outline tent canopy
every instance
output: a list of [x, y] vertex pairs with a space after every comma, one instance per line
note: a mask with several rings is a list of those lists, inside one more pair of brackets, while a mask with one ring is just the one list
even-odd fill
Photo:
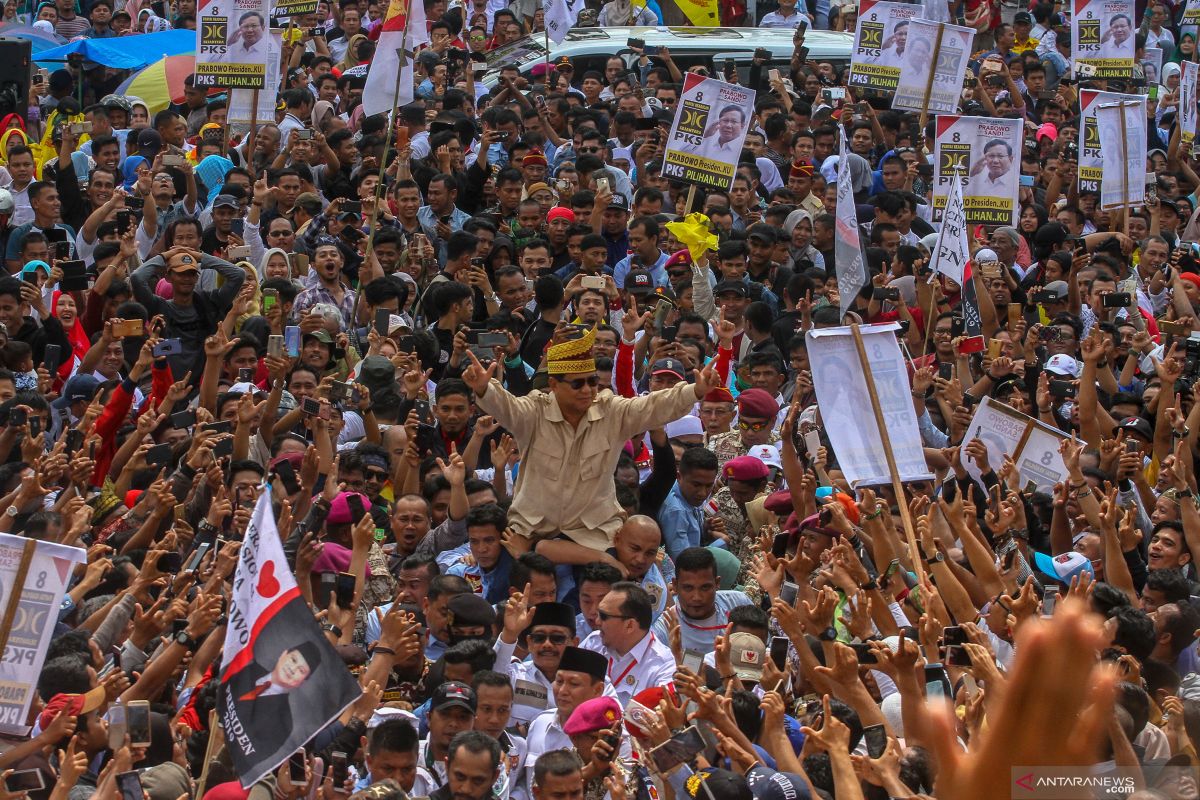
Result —
[[[196, 31], [180, 29], [140, 35], [99, 39], [82, 39], [62, 46], [37, 53], [36, 60], [42, 62], [57, 60], [65, 61], [68, 55], [81, 54], [87, 60], [110, 68], [135, 70], [141, 69], [170, 55], [194, 54], [196, 49]], [[65, 68], [65, 62], [57, 67]]]

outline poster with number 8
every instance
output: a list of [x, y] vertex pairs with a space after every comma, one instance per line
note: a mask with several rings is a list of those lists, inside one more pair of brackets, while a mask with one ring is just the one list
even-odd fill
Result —
[[1012, 458], [1018, 469], [1020, 484], [1023, 488], [1032, 485], [1036, 491], [1052, 492], [1055, 484], [1066, 480], [1066, 469], [1058, 450], [1059, 444], [1066, 436], [1059, 431], [992, 398], [984, 397], [977, 407], [960, 448], [962, 462], [968, 472], [980, 486], [984, 487], [979, 469], [966, 453], [967, 445], [974, 439], [979, 438], [987, 447], [989, 464], [996, 472], [1002, 468], [1006, 454]]

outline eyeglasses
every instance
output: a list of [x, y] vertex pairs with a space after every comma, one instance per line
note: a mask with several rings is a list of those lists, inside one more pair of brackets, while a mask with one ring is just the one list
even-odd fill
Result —
[[578, 151], [581, 154], [597, 154], [601, 152], [602, 148], [598, 147], [580, 147]]
[[387, 479], [388, 475], [387, 471], [377, 470], [368, 470], [363, 474], [367, 480], [373, 480], [382, 481]]
[[772, 421], [755, 422], [747, 422], [743, 420], [739, 420], [738, 425], [739, 429], [753, 431], [757, 432], [772, 427], [773, 423]]
[[584, 378], [580, 378], [562, 381], [572, 389], [577, 391], [583, 388], [585, 385], [589, 387], [596, 387], [599, 383], [599, 378], [595, 375], [591, 375]]
[[567, 643], [568, 639], [567, 634], [538, 632], [528, 634], [528, 640], [535, 644], [542, 644], [548, 641], [555, 646], [561, 646]]
[[267, 236], [284, 236], [289, 235], [292, 231], [284, 230], [277, 230], [275, 231], [269, 231]]
[[612, 620], [610, 619], [632, 619], [629, 615], [612, 614], [602, 611], [598, 611], [598, 616], [601, 622]]

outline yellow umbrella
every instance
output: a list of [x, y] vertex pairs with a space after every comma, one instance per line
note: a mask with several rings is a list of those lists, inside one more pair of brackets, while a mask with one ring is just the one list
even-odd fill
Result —
[[195, 71], [195, 55], [172, 55], [151, 64], [129, 78], [117, 89], [116, 94], [137, 96], [145, 101], [151, 115], [165, 109], [172, 103], [182, 102], [184, 98], [184, 79]]

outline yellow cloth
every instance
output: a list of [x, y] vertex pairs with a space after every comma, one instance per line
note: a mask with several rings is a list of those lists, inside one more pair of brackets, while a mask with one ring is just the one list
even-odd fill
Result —
[[611, 546], [613, 536], [622, 523], [622, 514], [612, 476], [626, 440], [646, 430], [659, 427], [688, 413], [697, 401], [694, 385], [682, 382], [669, 389], [627, 399], [603, 389], [576, 427], [566, 421], [553, 394], [535, 390], [524, 397], [515, 397], [494, 379], [476, 402], [483, 413], [493, 416], [515, 439], [523, 456], [514, 489], [508, 523], [516, 533], [536, 539], [555, 536], [561, 532], [579, 544], [602, 552]]
[[590, 372], [594, 372], [596, 368], [592, 351], [595, 339], [595, 328], [591, 328], [582, 337], [551, 346], [546, 352], [547, 374], [552, 375], [574, 374]]
[[717, 0], [677, 0], [677, 5], [693, 26], [712, 27], [720, 27], [719, 7]]
[[697, 261], [709, 250], [716, 250], [718, 246], [718, 236], [711, 231], [707, 216], [699, 212], [694, 212], [687, 215], [683, 221], [666, 223], [667, 230], [687, 247], [693, 261]]

